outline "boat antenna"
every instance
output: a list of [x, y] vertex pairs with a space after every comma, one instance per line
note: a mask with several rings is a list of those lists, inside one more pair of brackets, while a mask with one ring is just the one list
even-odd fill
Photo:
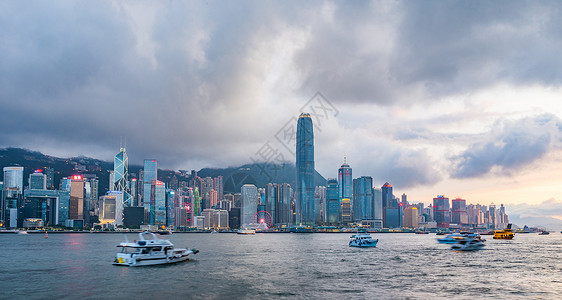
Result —
[[123, 236], [124, 234], [125, 240], [128, 244], [129, 242], [129, 241], [127, 236], [124, 232]]

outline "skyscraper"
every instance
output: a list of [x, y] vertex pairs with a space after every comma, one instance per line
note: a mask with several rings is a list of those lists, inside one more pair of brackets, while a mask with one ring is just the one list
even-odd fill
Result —
[[128, 158], [125, 147], [121, 147], [120, 152], [115, 155], [114, 160], [113, 185], [113, 190], [123, 192], [123, 201], [126, 206], [133, 206], [133, 198], [129, 192], [128, 185]]
[[4, 190], [10, 189], [16, 191], [21, 194], [23, 193], [23, 177], [24, 167], [3, 167], [4, 177], [3, 186]]
[[341, 205], [341, 221], [344, 223], [348, 223], [352, 221], [353, 191], [352, 169], [346, 162], [344, 157], [344, 162], [338, 171], [339, 196], [339, 200]]
[[467, 213], [466, 200], [459, 198], [457, 198], [452, 200], [451, 221], [452, 224], [467, 225], [468, 223], [468, 217]]
[[144, 159], [143, 180], [143, 205], [146, 210], [150, 211], [151, 198], [152, 182], [153, 180], [157, 180], [158, 175], [157, 172], [157, 161], [153, 159]]
[[302, 113], [299, 117], [297, 125], [296, 142], [296, 167], [297, 171], [296, 196], [296, 203], [295, 208], [297, 225], [302, 224], [314, 225], [315, 219], [314, 194], [315, 188], [314, 175], [315, 177], [314, 154], [314, 141], [312, 120], [310, 114]]
[[327, 183], [326, 194], [326, 223], [333, 225], [340, 223], [340, 213], [341, 207], [339, 199], [339, 188], [337, 179], [328, 179]]
[[368, 176], [363, 176], [353, 180], [353, 218], [355, 221], [368, 220], [374, 220], [373, 193], [372, 181], [372, 177]]
[[83, 210], [84, 206], [84, 181], [81, 175], [73, 175], [71, 179], [70, 186], [70, 191], [69, 214], [69, 219], [76, 220], [84, 220], [84, 214]]
[[29, 175], [29, 189], [32, 189], [43, 190], [47, 189], [46, 178], [46, 176], [40, 171], [42, 170], [37, 170], [35, 171]]
[[258, 199], [258, 191], [256, 186], [251, 184], [246, 184], [241, 187], [241, 218], [240, 222], [242, 227], [248, 227], [253, 225], [253, 216], [257, 213]]
[[437, 227], [442, 228], [448, 228], [450, 223], [451, 217], [450, 211], [449, 198], [443, 196], [443, 195], [439, 195], [435, 198], [433, 198], [434, 218], [435, 222], [437, 223]]

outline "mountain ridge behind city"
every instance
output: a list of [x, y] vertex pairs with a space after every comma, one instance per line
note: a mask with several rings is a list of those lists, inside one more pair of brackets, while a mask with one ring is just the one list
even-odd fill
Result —
[[[24, 166], [24, 185], [27, 185], [27, 177], [35, 170], [47, 167], [53, 168], [55, 172], [54, 183], [57, 189], [61, 178], [77, 174], [95, 174], [99, 180], [99, 191], [102, 196], [109, 188], [109, 170], [113, 170], [113, 162], [82, 156], [67, 158], [63, 158], [47, 155], [37, 151], [22, 148], [9, 147], [0, 149], [0, 167], [15, 166]], [[289, 183], [294, 189], [296, 184], [296, 169], [294, 164], [286, 164], [280, 165], [264, 163], [254, 163], [222, 168], [203, 168], [196, 173], [201, 178], [223, 176], [224, 188], [224, 193], [239, 193], [242, 184], [254, 184], [259, 187], [263, 187], [268, 183]], [[170, 182], [175, 175], [180, 182], [188, 179], [189, 172], [158, 169], [158, 179], [165, 182]], [[137, 177], [143, 167], [139, 165], [129, 164], [129, 174], [134, 173]], [[326, 179], [317, 172], [315, 179], [317, 185], [326, 185]]]

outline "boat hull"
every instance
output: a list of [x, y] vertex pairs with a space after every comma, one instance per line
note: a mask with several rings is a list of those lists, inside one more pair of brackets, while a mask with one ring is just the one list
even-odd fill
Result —
[[189, 260], [189, 255], [195, 253], [188, 249], [185, 253], [168, 256], [160, 255], [140, 255], [118, 254], [113, 265], [133, 267], [146, 266], [159, 265], [172, 264]]
[[368, 242], [364, 241], [359, 242], [355, 241], [350, 241], [349, 244], [350, 247], [356, 247], [365, 248], [372, 247], [376, 247], [376, 246], [378, 242], [378, 238], [377, 240], [373, 240]]

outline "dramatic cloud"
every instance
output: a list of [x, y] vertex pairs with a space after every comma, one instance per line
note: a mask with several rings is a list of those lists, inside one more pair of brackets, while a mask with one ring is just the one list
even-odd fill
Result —
[[[109, 160], [116, 153], [121, 137], [126, 137], [131, 163], [140, 163], [143, 158], [156, 158], [164, 168], [196, 169], [248, 163], [256, 151], [274, 136], [285, 123], [298, 115], [305, 102], [319, 90], [341, 111], [322, 133], [316, 132], [317, 169], [325, 176], [333, 177], [345, 154], [354, 168], [354, 174], [373, 176], [376, 182], [390, 181], [402, 189], [435, 184], [449, 177], [450, 153], [461, 153], [454, 158], [458, 167], [451, 176], [458, 178], [476, 177], [498, 166], [505, 175], [558, 148], [560, 115], [547, 105], [535, 105], [531, 95], [518, 112], [524, 119], [516, 121], [500, 112], [486, 113], [487, 102], [506, 107], [510, 99], [500, 92], [476, 103], [473, 96], [501, 86], [544, 91], [561, 87], [562, 75], [560, 3], [556, 2], [420, 1], [313, 1], [246, 1], [226, 2], [204, 1], [176, 2], [64, 1], [36, 2], [5, 1], [0, 4], [0, 112], [0, 146], [26, 147], [59, 156], [85, 155]], [[487, 135], [472, 127], [495, 122], [494, 130]], [[553, 115], [531, 118], [547, 111]]]
[[452, 176], [460, 178], [469, 177], [476, 177], [487, 173], [494, 167], [499, 167], [504, 174], [508, 174], [542, 157], [553, 148], [560, 148], [562, 145], [562, 121], [558, 118], [550, 114], [546, 114], [533, 118], [528, 118], [517, 120], [506, 120], [498, 121], [490, 133], [481, 141], [474, 143], [464, 152], [453, 159], [458, 163], [452, 172]]

